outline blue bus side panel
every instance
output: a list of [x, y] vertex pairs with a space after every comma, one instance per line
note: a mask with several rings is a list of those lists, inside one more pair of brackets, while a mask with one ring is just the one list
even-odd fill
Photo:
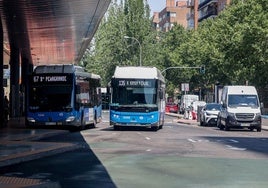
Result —
[[154, 112], [144, 113], [126, 112], [119, 112], [111, 110], [110, 113], [110, 121], [114, 123], [123, 124], [142, 124], [140, 125], [156, 124], [159, 120], [159, 115], [160, 115], [158, 111]]

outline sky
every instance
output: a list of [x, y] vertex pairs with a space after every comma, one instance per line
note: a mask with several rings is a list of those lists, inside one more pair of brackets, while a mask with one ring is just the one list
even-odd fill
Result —
[[166, 0], [147, 0], [150, 7], [152, 13], [155, 12], [159, 12], [164, 9], [166, 4]]

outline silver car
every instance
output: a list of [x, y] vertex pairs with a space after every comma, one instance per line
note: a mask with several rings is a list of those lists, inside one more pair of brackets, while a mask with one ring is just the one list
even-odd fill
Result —
[[202, 109], [200, 112], [200, 126], [211, 125], [216, 125], [217, 121], [218, 113], [220, 112], [221, 108], [221, 104], [215, 103], [207, 103]]

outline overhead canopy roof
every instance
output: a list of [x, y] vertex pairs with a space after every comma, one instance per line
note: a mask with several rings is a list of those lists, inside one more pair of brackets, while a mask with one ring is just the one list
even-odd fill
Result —
[[101, 20], [109, 5], [111, 0], [0, 0], [0, 13], [3, 26], [4, 36], [4, 46], [6, 53], [12, 48], [19, 49], [23, 58], [26, 58], [35, 65], [42, 64], [51, 64], [76, 63], [80, 61], [94, 34]]

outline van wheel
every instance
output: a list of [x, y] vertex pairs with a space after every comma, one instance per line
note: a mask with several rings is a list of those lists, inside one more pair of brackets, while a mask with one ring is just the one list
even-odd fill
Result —
[[203, 123], [200, 117], [200, 126], [203, 126]]
[[221, 125], [221, 120], [219, 116], [217, 119], [217, 127], [221, 130], [225, 129], [224, 128], [222, 124]]
[[230, 129], [227, 125], [226, 121], [225, 123], [224, 130], [227, 131], [231, 130]]

